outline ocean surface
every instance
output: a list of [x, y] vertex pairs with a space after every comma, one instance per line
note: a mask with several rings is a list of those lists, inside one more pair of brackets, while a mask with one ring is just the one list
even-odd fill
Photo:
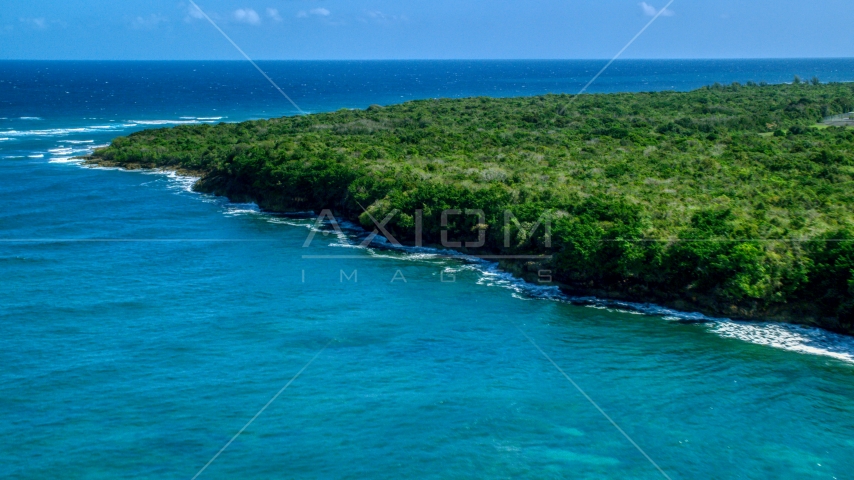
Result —
[[[216, 123], [294, 114], [294, 109], [247, 63], [185, 62], [0, 62], [0, 445], [0, 478], [193, 478], [276, 394], [281, 393], [197, 478], [664, 478], [656, 465], [671, 478], [854, 478], [854, 339], [804, 327], [713, 319], [646, 305], [624, 305], [564, 297], [552, 288], [519, 282], [491, 265], [430, 252], [356, 248], [361, 233], [332, 234], [309, 218], [287, 218], [191, 191], [193, 180], [163, 173], [84, 168], [73, 157], [139, 129], [188, 123]], [[421, 98], [576, 93], [605, 63], [592, 61], [536, 62], [263, 62], [259, 63], [307, 113], [359, 107]], [[854, 81], [854, 60], [771, 60], [763, 61], [617, 61], [590, 91], [688, 90], [716, 82], [786, 82], [796, 75], [828, 81]]]

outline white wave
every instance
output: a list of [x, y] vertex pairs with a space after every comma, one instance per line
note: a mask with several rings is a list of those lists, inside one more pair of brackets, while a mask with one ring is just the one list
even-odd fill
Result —
[[35, 155], [29, 155], [28, 158], [44, 158], [44, 154], [37, 154]]
[[[658, 317], [665, 320], [695, 322], [704, 326], [713, 334], [798, 353], [828, 357], [854, 364], [854, 338], [816, 328], [782, 323], [735, 321], [724, 318], [710, 317], [700, 313], [679, 311], [658, 305], [604, 299], [593, 297], [576, 297], [565, 294], [556, 286], [534, 284], [516, 277], [512, 274], [501, 270], [498, 264], [458, 252], [425, 247], [394, 246], [389, 244], [381, 250], [387, 254], [374, 253], [374, 249], [368, 249], [369, 255], [377, 257], [433, 261], [440, 260], [456, 260], [464, 262], [454, 267], [444, 267], [445, 273], [456, 274], [465, 271], [473, 271], [479, 274], [476, 284], [491, 287], [505, 288], [512, 291], [511, 297], [524, 300], [543, 300], [574, 304], [620, 313]], [[388, 251], [399, 251], [406, 254], [401, 257], [387, 255]]]
[[67, 140], [66, 143], [78, 145], [76, 144], [87, 144], [94, 143], [94, 140]]
[[358, 236], [363, 230], [349, 222], [343, 221], [339, 222], [340, 234], [327, 225], [322, 225], [318, 226], [314, 212], [292, 212], [290, 216], [280, 217], [270, 214], [267, 220], [270, 223], [284, 225], [301, 228], [306, 228], [316, 233], [320, 233], [326, 236], [331, 234], [335, 235], [337, 242], [327, 245], [331, 247], [356, 248], [365, 249], [370, 255], [374, 250], [367, 249], [359, 245]]
[[497, 264], [485, 262], [472, 264], [470, 268], [474, 268], [480, 271], [481, 277], [476, 283], [481, 285], [506, 288], [512, 290], [516, 296], [585, 305], [594, 308], [623, 313], [647, 315], [669, 320], [696, 322], [706, 326], [710, 332], [720, 336], [799, 353], [829, 357], [854, 364], [854, 338], [812, 327], [781, 323], [734, 321], [730, 319], [710, 317], [699, 313], [678, 311], [657, 305], [599, 299], [595, 297], [574, 297], [566, 295], [555, 286], [535, 285], [498, 270]]
[[240, 204], [236, 203], [228, 203], [225, 207], [225, 215], [230, 216], [257, 215], [262, 213], [260, 209], [256, 204], [252, 203], [244, 203]]
[[139, 125], [177, 125], [192, 124], [196, 124], [201, 123], [197, 120], [193, 119], [194, 120], [130, 120], [130, 122]]
[[154, 169], [156, 170], [138, 170], [133, 172], [141, 173], [147, 175], [153, 175], [164, 176], [169, 182], [168, 188], [171, 190], [177, 190], [188, 193], [195, 193], [192, 188], [195, 183], [200, 179], [196, 177], [178, 174], [177, 172], [164, 170]]
[[221, 120], [225, 117], [198, 117], [197, 120], [202, 121], [216, 121]]
[[[106, 167], [95, 165], [87, 165], [85, 167], [97, 170], [118, 171], [129, 173], [158, 176], [166, 177], [167, 183], [167, 188], [171, 190], [178, 190], [182, 192], [197, 194], [192, 188], [199, 179], [199, 177], [184, 175], [172, 171], [157, 169], [135, 170], [129, 170], [119, 167]], [[96, 145], [88, 148], [90, 152], [98, 148], [109, 146], [110, 145]], [[73, 162], [76, 163], [83, 163], [81, 162]]]
[[764, 345], [779, 349], [807, 354], [831, 357], [845, 362], [854, 363], [854, 339], [812, 327], [783, 324], [736, 322], [728, 320], [724, 320], [713, 323], [709, 330], [725, 338], [733, 338], [760, 345]]
[[25, 120], [29, 121], [36, 120], [44, 120], [40, 117], [19, 117], [20, 120]]
[[72, 128], [62, 128], [38, 130], [25, 130], [21, 131], [17, 130], [12, 130], [1, 132], [0, 133], [5, 136], [16, 137], [24, 137], [37, 136], [41, 137], [56, 136], [63, 136], [82, 133], [93, 133], [108, 130], [116, 130], [126, 128], [126, 125], [114, 125], [110, 126], [95, 126]]
[[446, 263], [447, 258], [439, 254], [431, 253], [406, 253], [394, 255], [395, 254], [388, 254], [389, 250], [384, 249], [379, 251], [372, 249], [368, 249], [368, 254], [373, 258], [383, 258], [397, 260], [419, 262], [427, 262], [436, 265], [442, 265]]
[[322, 230], [315, 227], [315, 220], [299, 219], [283, 218], [275, 217], [271, 217], [266, 220], [270, 223], [295, 227], [306, 228], [317, 232], [321, 232]]
[[3, 135], [9, 135], [14, 137], [37, 136], [58, 136], [76, 133], [84, 133], [88, 130], [85, 128], [68, 128], [64, 129], [33, 130], [20, 131], [12, 130], [2, 132]]
[[82, 163], [83, 159], [76, 157], [55, 157], [50, 159], [48, 163], [70, 163], [75, 164]]
[[118, 171], [127, 172], [128, 170], [124, 168], [120, 167], [108, 167], [96, 165], [86, 165], [86, 169], [87, 168], [94, 170], [114, 171]]
[[72, 148], [63, 147], [58, 148], [50, 149], [47, 151], [52, 154], [63, 155], [69, 155], [74, 152]]
[[178, 117], [182, 120], [196, 120], [196, 117]]
[[193, 189], [193, 187], [201, 177], [197, 177], [185, 175], [181, 175], [175, 172], [164, 172], [166, 177], [170, 180], [170, 182], [174, 187], [171, 189], [177, 189], [189, 193], [196, 193]]
[[13, 139], [6, 137], [0, 137], [0, 141], [8, 141]]
[[[536, 299], [586, 305], [592, 308], [631, 314], [655, 316], [665, 320], [691, 321], [705, 324], [709, 331], [720, 336], [799, 353], [828, 357], [854, 364], [854, 338], [829, 332], [821, 329], [788, 324], [745, 322], [737, 322], [729, 319], [709, 317], [700, 313], [679, 311], [657, 305], [600, 299], [595, 297], [575, 297], [564, 294], [559, 287], [533, 284], [500, 270], [498, 264], [456, 251], [424, 247], [395, 246], [382, 236], [376, 237], [383, 253], [379, 253], [373, 248], [362, 247], [358, 240], [367, 234], [359, 225], [340, 220], [341, 234], [335, 232], [339, 243], [330, 246], [361, 248], [370, 256], [422, 261], [453, 260], [464, 262], [455, 267], [444, 267], [445, 273], [458, 273], [464, 271], [475, 271], [481, 274], [476, 283], [484, 286], [511, 289], [513, 298], [528, 300]], [[191, 193], [198, 178], [160, 170], [151, 170], [141, 172], [145, 174], [163, 175], [172, 180], [177, 188]], [[267, 222], [326, 232], [330, 230], [317, 227], [315, 218], [293, 219], [276, 217], [271, 215]], [[229, 204], [223, 213], [230, 215], [263, 214], [255, 204]], [[387, 255], [393, 251], [402, 252], [402, 256]]]

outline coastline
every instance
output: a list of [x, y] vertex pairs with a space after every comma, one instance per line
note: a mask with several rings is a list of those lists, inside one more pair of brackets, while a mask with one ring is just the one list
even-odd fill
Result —
[[713, 86], [693, 91], [581, 96], [549, 95], [539, 97], [436, 99], [302, 116], [227, 124], [151, 129], [116, 138], [109, 147], [91, 152], [89, 163], [129, 169], [166, 169], [200, 178], [193, 189], [279, 213], [326, 211], [369, 229], [382, 218], [385, 232], [405, 244], [448, 244], [447, 238], [470, 238], [477, 232], [479, 242], [453, 245], [460, 253], [537, 261], [502, 261], [502, 268], [530, 281], [534, 272], [549, 272], [567, 295], [658, 305], [720, 317], [818, 326], [837, 333], [854, 334], [854, 256], [854, 215], [845, 207], [854, 201], [848, 186], [854, 179], [854, 132], [844, 128], [815, 128], [816, 119], [854, 100], [854, 89], [841, 84], [763, 86], [752, 82], [747, 85]]
[[[586, 287], [582, 285], [573, 285], [553, 280], [547, 285], [559, 290], [573, 305], [613, 306], [649, 315], [676, 314], [691, 322], [718, 321], [741, 321], [759, 324], [766, 323], [778, 323], [813, 328], [844, 335], [854, 338], [854, 331], [840, 328], [829, 328], [827, 319], [809, 315], [807, 306], [795, 305], [787, 309], [781, 308], [774, 311], [748, 310], [714, 301], [711, 297], [675, 298], [668, 299], [666, 293], [645, 291], [642, 295], [628, 291]], [[91, 154], [81, 158], [82, 166], [90, 168], [113, 168], [129, 171], [155, 171], [175, 174], [196, 180], [191, 188], [194, 192], [222, 197], [234, 203], [253, 203], [263, 211], [276, 214], [305, 213], [305, 209], [297, 210], [283, 209], [248, 194], [235, 195], [217, 188], [212, 188], [208, 178], [209, 172], [176, 167], [166, 168], [152, 164], [136, 163], [120, 163], [96, 157]], [[538, 273], [539, 263], [523, 260], [500, 260], [495, 262], [501, 270], [516, 279], [532, 285], [540, 285]], [[425, 248], [455, 252], [454, 258], [464, 261], [479, 258], [462, 248], [454, 249], [428, 244]], [[365, 234], [370, 233], [360, 225], [358, 217], [342, 217], [362, 230]], [[401, 241], [406, 248], [415, 246]]]
[[[577, 92], [597, 62], [557, 62], [547, 65], [511, 61], [503, 65], [324, 63], [305, 65], [265, 62], [262, 66], [310, 115], [288, 117], [291, 108], [246, 63], [170, 62], [6, 65], [18, 87], [0, 131], [5, 206], [0, 244], [8, 382], [6, 468], [26, 476], [152, 476], [198, 469], [295, 375], [299, 376], [205, 474], [352, 476], [356, 464], [363, 477], [416, 476], [432, 470], [463, 477], [538, 476], [572, 471], [581, 476], [653, 476], [656, 470], [571, 384], [576, 382], [670, 476], [789, 476], [842, 477], [854, 470], [853, 437], [844, 413], [854, 412], [854, 336], [815, 327], [826, 297], [811, 279], [828, 263], [815, 255], [832, 219], [854, 230], [854, 131], [808, 126], [836, 96], [854, 101], [854, 87], [743, 87], [741, 97], [715, 88], [692, 94], [656, 93], [581, 96], [566, 116], [552, 115], [571, 95], [527, 98], [544, 90]], [[641, 62], [619, 65], [596, 86], [622, 92], [700, 88], [713, 82], [782, 81], [814, 69], [824, 82], [854, 75], [854, 60], [805, 60], [773, 68], [772, 62]], [[713, 273], [716, 286], [677, 276], [677, 252], [696, 251], [704, 268], [737, 249], [693, 243], [692, 215], [725, 205], [733, 208], [735, 224], [762, 228], [709, 234], [748, 242], [767, 255], [750, 262], [776, 282], [792, 255], [806, 266], [802, 290], [750, 276], [745, 303], [726, 291], [732, 270]], [[583, 198], [638, 206], [643, 228], [615, 231], [610, 220], [585, 216]], [[552, 211], [553, 245], [542, 243], [543, 225], [524, 243], [516, 236], [505, 249], [506, 211], [518, 217], [521, 232]], [[469, 208], [487, 211], [487, 219], [451, 214], [448, 228], [441, 227], [441, 211]], [[787, 305], [786, 313], [748, 311], [755, 297]], [[441, 246], [478, 241], [477, 225], [488, 225], [486, 246], [454, 250]], [[403, 94], [415, 98], [460, 96], [407, 110]], [[405, 220], [423, 208], [423, 237], [406, 230]], [[783, 131], [800, 124], [808, 133], [774, 136], [762, 112]], [[657, 131], [680, 118], [679, 129], [711, 127], [714, 131]], [[814, 316], [795, 314], [795, 301], [811, 302]], [[364, 242], [396, 210], [387, 232]], [[551, 283], [540, 283], [540, 269], [557, 271]], [[717, 290], [718, 298], [673, 299]], [[724, 314], [729, 300], [748, 312]], [[571, 284], [585, 276], [603, 287]], [[657, 292], [621, 287], [621, 279]], [[500, 261], [499, 256], [545, 260]], [[780, 91], [772, 110], [765, 99]], [[853, 240], [843, 257], [854, 259]], [[788, 226], [799, 217], [806, 227]]]

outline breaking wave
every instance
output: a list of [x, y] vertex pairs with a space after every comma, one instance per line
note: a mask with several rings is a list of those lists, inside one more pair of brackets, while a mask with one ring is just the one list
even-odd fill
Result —
[[[264, 213], [254, 204], [240, 204], [226, 203], [223, 213], [228, 216], [251, 215], [269, 215], [268, 221], [272, 223], [307, 229], [318, 232], [334, 233], [338, 241], [329, 246], [363, 249], [369, 257], [391, 258], [407, 261], [424, 261], [445, 266], [446, 273], [455, 273], [467, 270], [476, 272], [479, 276], [475, 283], [482, 286], [504, 288], [512, 291], [512, 296], [517, 299], [553, 301], [630, 314], [654, 316], [669, 321], [695, 323], [720, 337], [737, 339], [746, 342], [798, 353], [827, 357], [854, 364], [854, 338], [811, 327], [788, 324], [765, 322], [742, 322], [724, 318], [711, 317], [695, 312], [684, 312], [652, 304], [607, 300], [594, 297], [581, 297], [567, 295], [556, 286], [537, 285], [518, 278], [500, 269], [497, 263], [455, 251], [424, 247], [395, 246], [382, 236], [377, 236], [367, 247], [360, 244], [370, 234], [356, 224], [344, 221], [339, 222], [340, 234], [329, 226], [318, 227], [313, 214], [285, 216]], [[175, 188], [191, 192], [197, 178], [164, 171], [145, 171], [141, 173], [168, 176]]]

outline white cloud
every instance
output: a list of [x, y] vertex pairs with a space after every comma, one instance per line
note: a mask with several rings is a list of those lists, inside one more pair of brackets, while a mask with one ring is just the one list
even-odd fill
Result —
[[37, 29], [44, 29], [48, 28], [49, 22], [45, 18], [41, 17], [39, 18], [20, 18], [21, 22], [27, 25]]
[[157, 28], [159, 24], [168, 22], [167, 18], [161, 15], [157, 14], [152, 14], [146, 17], [140, 16], [133, 19], [131, 23], [132, 28], [136, 29], [140, 29], [149, 30]]
[[399, 21], [408, 21], [408, 18], [404, 15], [389, 15], [384, 13], [380, 11], [368, 11], [367, 16], [373, 21], [379, 23], [387, 23]]
[[[54, 19], [47, 19], [43, 17], [39, 17], [35, 18], [18, 18], [23, 27], [36, 30], [45, 30], [57, 28], [63, 29], [68, 27], [68, 25], [66, 21]], [[11, 30], [7, 26], [6, 30]]]
[[282, 18], [278, 10], [274, 8], [267, 8], [266, 12], [268, 17], [272, 19], [273, 21], [277, 22], [281, 22]]
[[644, 14], [648, 16], [655, 16], [657, 12], [657, 11], [653, 6], [649, 5], [645, 2], [641, 2], [640, 5], [642, 9]]
[[191, 5], [188, 8], [188, 16], [195, 19], [203, 19], [204, 17], [203, 13], [197, 8], [195, 6]]
[[321, 16], [323, 17], [331, 15], [331, 13], [328, 9], [324, 8], [315, 8], [308, 11], [309, 12], [303, 11], [298, 12], [297, 17], [300, 18], [307, 18], [311, 15], [317, 16]]
[[258, 25], [261, 23], [261, 19], [259, 15], [255, 10], [251, 9], [238, 9], [233, 12], [233, 16], [235, 20], [242, 23], [246, 23], [252, 25]]
[[[660, 12], [654, 6], [650, 5], [645, 2], [642, 2], [639, 4], [642, 10], [644, 15], [652, 17], [657, 15]], [[663, 16], [672, 16], [676, 13], [670, 10], [665, 10], [660, 14]]]

